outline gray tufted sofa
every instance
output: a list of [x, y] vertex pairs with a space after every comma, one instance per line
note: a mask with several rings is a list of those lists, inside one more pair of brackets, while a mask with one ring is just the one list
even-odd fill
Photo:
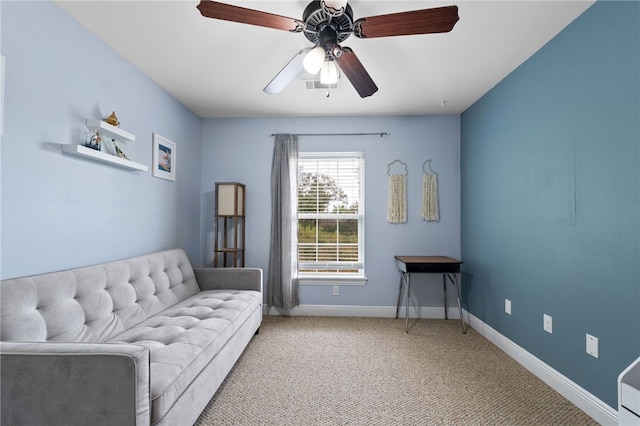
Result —
[[4, 280], [0, 284], [0, 420], [3, 425], [191, 425], [199, 416], [260, 326], [262, 319], [262, 270], [250, 268], [209, 268], [193, 269], [184, 251], [175, 249], [110, 263], [28, 277]]

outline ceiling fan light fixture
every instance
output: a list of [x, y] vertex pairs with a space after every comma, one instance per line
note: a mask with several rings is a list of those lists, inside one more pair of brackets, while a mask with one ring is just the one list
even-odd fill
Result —
[[318, 73], [321, 69], [323, 65], [325, 57], [325, 49], [321, 46], [316, 46], [306, 55], [303, 61], [303, 66], [306, 71], [310, 74], [314, 75]]
[[320, 80], [321, 84], [325, 84], [329, 85], [337, 83], [338, 77], [338, 72], [337, 67], [335, 61], [329, 59], [324, 61], [320, 73]]
[[323, 10], [328, 14], [332, 16], [339, 16], [343, 14], [347, 5], [347, 0], [323, 0], [321, 2]]

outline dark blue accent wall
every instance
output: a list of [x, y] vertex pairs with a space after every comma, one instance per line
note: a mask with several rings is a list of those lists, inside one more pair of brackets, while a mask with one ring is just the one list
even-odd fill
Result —
[[[617, 410], [617, 374], [640, 354], [640, 174], [640, 3], [599, 1], [461, 116], [462, 247], [464, 294], [470, 313]], [[586, 332], [599, 338], [600, 351], [598, 360], [585, 352]], [[543, 331], [543, 313], [553, 316], [553, 335]], [[512, 315], [505, 314], [504, 299], [512, 300]]]

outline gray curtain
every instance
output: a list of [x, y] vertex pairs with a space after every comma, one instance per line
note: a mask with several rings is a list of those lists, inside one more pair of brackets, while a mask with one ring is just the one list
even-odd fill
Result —
[[267, 305], [289, 310], [298, 305], [297, 256], [292, 255], [297, 248], [296, 226], [297, 214], [297, 170], [298, 148], [297, 136], [286, 134], [276, 134], [275, 138], [271, 178], [271, 202], [272, 206], [271, 223], [271, 239], [269, 268], [267, 280]]

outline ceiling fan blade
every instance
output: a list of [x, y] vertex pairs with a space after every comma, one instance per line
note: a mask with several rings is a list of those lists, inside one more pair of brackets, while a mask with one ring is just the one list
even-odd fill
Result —
[[450, 32], [459, 19], [457, 5], [450, 6], [419, 10], [367, 17], [359, 19], [354, 23], [354, 33], [357, 37], [364, 38], [384, 37], [393, 36]]
[[359, 94], [361, 98], [364, 98], [372, 95], [379, 89], [376, 85], [354, 52], [349, 47], [344, 47], [338, 60], [338, 64], [340, 68], [349, 80]]
[[294, 32], [301, 32], [304, 26], [303, 22], [295, 19], [260, 11], [227, 4], [209, 0], [201, 0], [197, 7], [202, 15], [205, 17], [235, 22]]
[[305, 48], [298, 52], [285, 66], [271, 81], [263, 90], [265, 93], [272, 94], [280, 93], [292, 80], [296, 78], [303, 69], [303, 61], [306, 55], [312, 48]]

